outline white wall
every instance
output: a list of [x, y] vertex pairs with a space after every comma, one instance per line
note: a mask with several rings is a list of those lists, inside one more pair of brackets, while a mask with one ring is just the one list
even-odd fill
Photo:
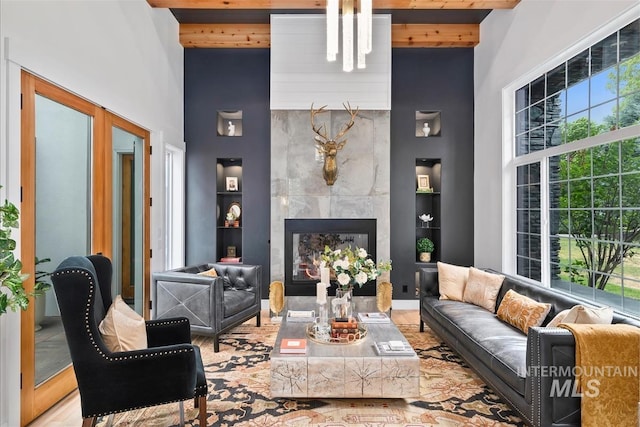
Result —
[[[183, 50], [178, 41], [178, 23], [167, 9], [152, 9], [145, 0], [1, 0], [0, 8], [0, 182], [7, 197], [17, 204], [19, 199], [19, 123], [20, 67], [24, 68], [104, 107], [151, 131], [151, 142], [154, 148], [151, 171], [154, 206], [151, 211], [151, 243], [154, 255], [151, 266], [152, 270], [163, 268], [163, 205], [162, 188], [163, 144], [172, 144], [183, 149]], [[19, 426], [19, 315], [0, 316], [0, 426]]]
[[503, 89], [528, 74], [537, 73], [532, 79], [548, 70], [540, 67], [557, 61], [556, 57], [569, 49], [573, 49], [584, 39], [633, 6], [638, 4], [638, 0], [522, 0], [514, 10], [494, 10], [482, 23], [480, 29], [480, 43], [474, 50], [475, 119], [474, 190], [475, 207], [474, 264], [514, 273], [514, 265], [506, 254], [512, 253], [515, 242], [513, 225], [504, 213], [511, 211], [512, 196], [504, 193], [502, 182], [513, 178], [503, 174], [503, 168], [511, 159], [511, 148], [509, 144], [503, 151], [503, 139], [510, 140], [510, 121], [503, 129], [503, 115], [511, 121], [512, 106], [503, 104]]

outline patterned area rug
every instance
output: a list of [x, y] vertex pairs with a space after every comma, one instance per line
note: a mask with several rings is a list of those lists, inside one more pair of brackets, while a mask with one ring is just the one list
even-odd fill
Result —
[[[208, 426], [268, 427], [293, 426], [339, 427], [346, 426], [380, 427], [455, 426], [519, 426], [524, 425], [514, 412], [467, 367], [462, 360], [425, 327], [425, 332], [420, 333], [417, 325], [397, 325], [419, 355], [421, 360], [420, 399], [300, 399], [270, 398], [269, 354], [272, 349], [278, 329], [278, 325], [264, 325], [259, 328], [249, 321], [220, 338], [220, 353], [214, 353], [212, 340], [204, 337], [194, 337], [194, 343], [200, 346], [209, 386], [208, 409]], [[116, 415], [114, 426], [177, 426], [179, 422], [178, 404], [174, 403]], [[186, 401], [184, 405], [186, 426], [198, 426], [197, 409], [193, 409], [193, 401]]]

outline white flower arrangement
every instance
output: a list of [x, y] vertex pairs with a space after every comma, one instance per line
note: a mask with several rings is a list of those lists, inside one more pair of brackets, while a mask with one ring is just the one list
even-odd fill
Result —
[[333, 269], [340, 288], [346, 290], [356, 284], [361, 287], [369, 281], [374, 280], [383, 272], [392, 270], [391, 261], [375, 263], [364, 248], [356, 248], [353, 251], [350, 246], [342, 250], [338, 249], [334, 250], [325, 245], [325, 250], [322, 256], [321, 268], [327, 266]]

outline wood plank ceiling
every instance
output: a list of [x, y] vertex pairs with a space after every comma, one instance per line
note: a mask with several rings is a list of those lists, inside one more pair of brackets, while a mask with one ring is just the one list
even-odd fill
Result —
[[[157, 8], [169, 8], [179, 22], [180, 42], [186, 48], [270, 48], [270, 32], [269, 17], [271, 13], [301, 14], [315, 14], [324, 13], [326, 0], [147, 0], [150, 6]], [[479, 23], [494, 9], [513, 9], [521, 0], [373, 0], [374, 13], [386, 13], [392, 15], [392, 47], [399, 48], [475, 47], [480, 41]]]

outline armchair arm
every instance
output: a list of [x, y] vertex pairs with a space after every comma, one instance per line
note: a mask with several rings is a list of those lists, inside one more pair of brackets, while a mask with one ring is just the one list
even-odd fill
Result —
[[566, 425], [580, 425], [580, 397], [576, 396], [574, 387], [575, 383], [574, 371], [575, 363], [575, 340], [570, 331], [558, 328], [534, 327], [529, 329], [527, 341], [527, 359], [526, 400], [532, 403], [532, 418], [535, 425], [545, 426]]
[[222, 314], [218, 314], [216, 301], [223, 301], [223, 277], [200, 276], [196, 274], [177, 272], [153, 273], [152, 292], [153, 302], [153, 309], [152, 318], [157, 319], [165, 319], [179, 317], [185, 317], [189, 319], [191, 326], [204, 327], [212, 327], [218, 324], [218, 318], [222, 319]]
[[158, 320], [154, 320], [146, 321], [147, 342], [149, 348], [157, 347], [181, 343], [190, 344], [191, 342], [190, 323], [188, 319], [184, 317], [180, 317], [176, 318], [170, 318]]
[[100, 355], [93, 363], [83, 364], [81, 368], [74, 366], [83, 402], [83, 417], [94, 416], [167, 402], [189, 399], [194, 396], [197, 372], [197, 354], [194, 346], [189, 343], [134, 351], [109, 353]]

